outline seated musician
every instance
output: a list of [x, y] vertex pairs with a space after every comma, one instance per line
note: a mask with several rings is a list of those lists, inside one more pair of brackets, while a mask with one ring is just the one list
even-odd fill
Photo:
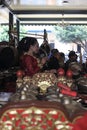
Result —
[[37, 52], [38, 54], [39, 49], [39, 45], [37, 39], [33, 37], [25, 37], [19, 42], [18, 47], [19, 54], [21, 52], [22, 53], [20, 57], [20, 65], [23, 70], [24, 70], [25, 74], [25, 75], [30, 76], [32, 77], [35, 73], [40, 72], [41, 68], [42, 68], [46, 61], [46, 58], [42, 58], [40, 61], [40, 59], [36, 57]]

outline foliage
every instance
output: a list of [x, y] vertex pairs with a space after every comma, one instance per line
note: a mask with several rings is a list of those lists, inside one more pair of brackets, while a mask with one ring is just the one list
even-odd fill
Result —
[[61, 41], [66, 43], [69, 42], [73, 42], [77, 44], [80, 44], [81, 46], [84, 50], [85, 51], [87, 52], [87, 26], [75, 25], [71, 25], [63, 27], [57, 26], [55, 28], [55, 33], [57, 38]]
[[3, 41], [9, 41], [8, 26], [7, 25], [3, 26], [5, 25], [1, 26], [0, 24], [0, 42]]
[[25, 25], [21, 25], [20, 28], [20, 40], [25, 36], [27, 32], [27, 27], [26, 29]]
[[[8, 35], [9, 26], [7, 25], [0, 25], [0, 42], [3, 41], [9, 41], [9, 33]], [[20, 29], [20, 39], [25, 36], [25, 34], [27, 31], [25, 27], [26, 26], [22, 26], [21, 24]]]

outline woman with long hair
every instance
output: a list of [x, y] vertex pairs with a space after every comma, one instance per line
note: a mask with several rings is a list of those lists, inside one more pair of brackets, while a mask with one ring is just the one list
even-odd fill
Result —
[[41, 68], [42, 68], [46, 61], [46, 58], [44, 58], [40, 59], [36, 57], [36, 53], [37, 55], [39, 51], [39, 45], [37, 39], [33, 37], [25, 37], [19, 42], [18, 46], [18, 50], [20, 57], [20, 65], [23, 70], [24, 70], [25, 74], [25, 75], [32, 76], [36, 73], [39, 72], [40, 72]]

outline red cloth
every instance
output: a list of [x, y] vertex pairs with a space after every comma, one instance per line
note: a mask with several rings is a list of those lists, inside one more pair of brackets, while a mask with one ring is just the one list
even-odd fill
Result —
[[82, 118], [78, 119], [78, 121], [74, 124], [74, 128], [71, 130], [87, 130], [87, 112]]
[[25, 73], [25, 75], [32, 76], [36, 73], [40, 71], [40, 66], [39, 68], [38, 63], [36, 58], [27, 54], [25, 56], [24, 54], [21, 58], [21, 66]]

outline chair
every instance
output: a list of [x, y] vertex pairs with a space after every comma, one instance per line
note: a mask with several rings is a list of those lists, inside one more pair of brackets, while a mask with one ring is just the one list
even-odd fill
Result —
[[[32, 100], [28, 101], [12, 102], [10, 102], [1, 108], [0, 113], [0, 130], [71, 130], [73, 126], [73, 123], [77, 121], [76, 120], [82, 117], [82, 115], [79, 115], [78, 118], [76, 117], [73, 118], [73, 120], [71, 120], [67, 111], [63, 105], [57, 102], [40, 101], [38, 100]], [[83, 114], [82, 112], [81, 114]]]

